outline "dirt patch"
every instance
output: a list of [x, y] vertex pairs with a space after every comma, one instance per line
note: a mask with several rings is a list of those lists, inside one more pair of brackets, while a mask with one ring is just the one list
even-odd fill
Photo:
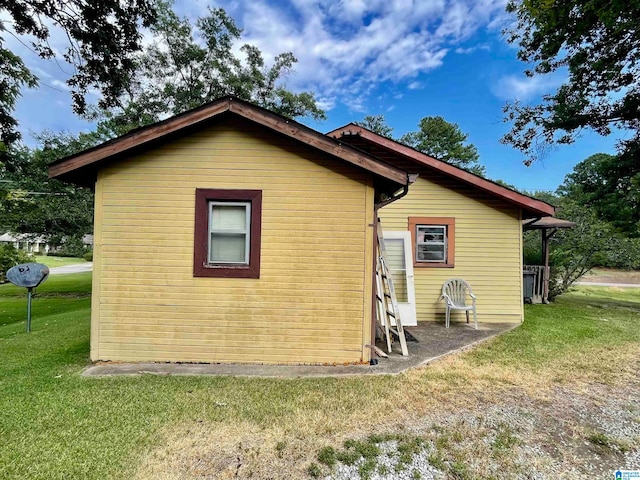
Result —
[[598, 268], [592, 270], [589, 274], [580, 278], [580, 282], [610, 283], [631, 284], [640, 284], [640, 271], [628, 271], [604, 268]]

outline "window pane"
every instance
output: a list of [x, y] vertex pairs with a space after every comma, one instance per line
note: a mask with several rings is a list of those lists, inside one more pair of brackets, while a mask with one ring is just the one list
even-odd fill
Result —
[[436, 244], [425, 244], [416, 246], [417, 252], [417, 261], [445, 262], [445, 246]]
[[240, 263], [247, 264], [248, 260], [246, 257], [246, 234], [227, 234], [211, 233], [210, 243], [209, 262], [212, 263], [220, 262], [225, 263]]
[[444, 243], [445, 239], [445, 227], [418, 227], [418, 236], [417, 241], [420, 243], [427, 242], [431, 242]]
[[227, 230], [240, 231], [246, 231], [246, 212], [247, 206], [241, 205], [227, 205], [213, 204], [212, 209], [210, 231], [223, 231]]
[[407, 296], [406, 273], [406, 267], [404, 249], [404, 240], [394, 238], [392, 239], [386, 238], [384, 239], [388, 262], [388, 267], [390, 271], [397, 297], [398, 302], [404, 303], [408, 302]]
[[398, 239], [394, 238], [393, 239], [385, 238], [384, 240], [386, 252], [390, 270], [403, 270], [406, 268], [405, 263], [404, 244], [404, 240], [401, 238]]

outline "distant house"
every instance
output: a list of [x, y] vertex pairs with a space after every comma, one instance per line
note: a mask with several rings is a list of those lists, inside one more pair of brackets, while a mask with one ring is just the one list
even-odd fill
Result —
[[[8, 244], [19, 250], [32, 254], [47, 255], [47, 254], [54, 255], [62, 249], [62, 245], [51, 245], [45, 238], [27, 234], [17, 234], [5, 233], [0, 236], [0, 244]], [[87, 250], [93, 249], [93, 235], [85, 234], [82, 238], [83, 247]]]
[[[482, 321], [518, 321], [522, 319], [521, 218], [551, 214], [554, 208], [486, 181], [400, 145], [374, 138], [366, 145], [344, 131], [326, 135], [238, 99], [221, 99], [51, 164], [49, 176], [95, 188], [94, 262], [92, 303], [91, 356], [92, 360], [200, 362], [227, 362], [311, 364], [368, 362], [374, 329], [375, 220], [378, 213], [386, 230], [425, 233], [425, 227], [440, 231], [439, 242], [446, 238], [446, 247], [412, 239], [408, 259], [415, 258], [416, 245], [433, 258], [446, 252], [442, 265], [415, 266], [415, 286], [418, 321], [434, 321], [438, 313], [438, 285], [449, 276], [465, 276], [477, 287]], [[390, 240], [390, 257], [398, 256], [396, 245]], [[414, 172], [422, 175], [413, 186]]]
[[50, 251], [50, 247], [46, 240], [40, 237], [34, 237], [29, 235], [5, 233], [0, 236], [0, 244], [7, 244], [11, 245], [15, 248], [29, 253], [38, 254], [46, 254]]

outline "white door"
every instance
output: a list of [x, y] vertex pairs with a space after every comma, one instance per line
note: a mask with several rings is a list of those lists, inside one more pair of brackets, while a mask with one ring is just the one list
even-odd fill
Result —
[[403, 326], [417, 326], [416, 305], [414, 283], [411, 238], [410, 232], [406, 231], [385, 231], [383, 233], [389, 268], [398, 300], [401, 321]]

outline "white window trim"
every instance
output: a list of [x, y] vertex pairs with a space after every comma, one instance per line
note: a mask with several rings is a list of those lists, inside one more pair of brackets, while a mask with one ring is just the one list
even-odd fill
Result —
[[[447, 245], [448, 245], [448, 225], [424, 224], [417, 224], [416, 227], [416, 242], [415, 263], [447, 263], [448, 257]], [[443, 245], [443, 259], [427, 260], [422, 260], [418, 258], [418, 247], [425, 245]], [[419, 236], [419, 232], [421, 228], [435, 228], [443, 230], [443, 241], [441, 242], [432, 241], [426, 242], [422, 242], [418, 241]]]

